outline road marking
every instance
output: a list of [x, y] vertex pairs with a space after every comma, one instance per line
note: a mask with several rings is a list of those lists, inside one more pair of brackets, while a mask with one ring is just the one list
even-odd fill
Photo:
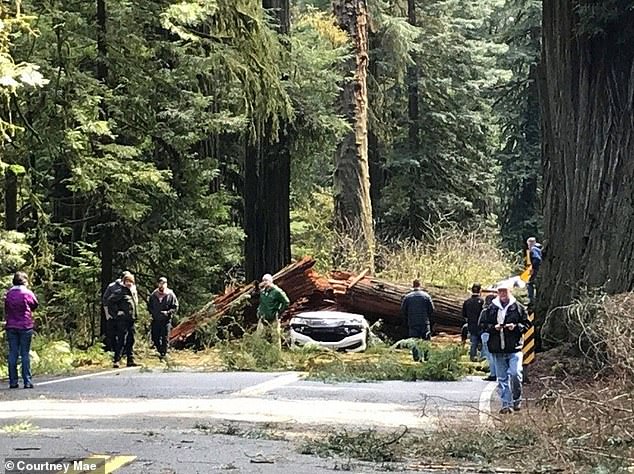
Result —
[[[84, 474], [96, 471], [92, 468], [93, 464], [97, 466], [97, 471], [102, 472], [105, 474], [112, 474], [118, 469], [133, 462], [138, 457], [134, 456], [116, 456], [99, 454], [95, 454], [80, 460], [65, 461], [71, 464], [71, 474]], [[59, 471], [57, 474], [65, 473], [67, 471]]]
[[133, 462], [136, 458], [136, 456], [114, 456], [106, 461], [105, 468], [105, 473], [108, 474], [112, 473], [116, 470], [120, 468]]
[[487, 426], [493, 426], [493, 421], [491, 417], [491, 399], [494, 392], [497, 386], [497, 382], [489, 382], [481, 394], [479, 402], [479, 419], [480, 423]]
[[231, 394], [235, 396], [252, 396], [261, 395], [268, 392], [296, 382], [305, 377], [305, 373], [295, 372], [275, 377], [274, 379], [237, 391]]
[[36, 382], [36, 386], [41, 386], [64, 382], [77, 380], [94, 377], [102, 375], [106, 375], [126, 371], [130, 371], [140, 368], [138, 367], [128, 367], [124, 368], [116, 369], [111, 370], [93, 373], [77, 376], [75, 376], [58, 379], [41, 382]]

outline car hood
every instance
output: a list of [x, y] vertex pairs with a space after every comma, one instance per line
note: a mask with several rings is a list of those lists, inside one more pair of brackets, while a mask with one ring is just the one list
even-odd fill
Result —
[[335, 327], [345, 325], [352, 325], [367, 326], [367, 322], [363, 315], [342, 312], [330, 311], [325, 311], [321, 312], [306, 312], [298, 314], [291, 319], [290, 324], [304, 324], [313, 327]]

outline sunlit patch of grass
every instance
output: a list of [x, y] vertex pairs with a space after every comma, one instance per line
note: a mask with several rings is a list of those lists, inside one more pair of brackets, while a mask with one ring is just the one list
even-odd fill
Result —
[[377, 276], [385, 280], [403, 283], [409, 282], [416, 278], [421, 278], [426, 284], [451, 288], [467, 289], [475, 282], [481, 282], [486, 285], [491, 284], [516, 273], [518, 269], [514, 256], [504, 251], [494, 237], [489, 238], [485, 231], [466, 232], [458, 229], [444, 228], [435, 232], [434, 238], [427, 242], [408, 240], [399, 240], [383, 243], [377, 247], [377, 262], [390, 262], [378, 269]]

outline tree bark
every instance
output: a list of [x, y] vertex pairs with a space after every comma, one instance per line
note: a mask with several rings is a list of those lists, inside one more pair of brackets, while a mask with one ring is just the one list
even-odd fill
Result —
[[340, 96], [340, 110], [353, 128], [338, 146], [335, 155], [334, 189], [335, 209], [335, 225], [342, 235], [355, 237], [361, 258], [370, 268], [374, 270], [374, 234], [370, 187], [368, 155], [368, 132], [367, 128], [368, 112], [367, 74], [368, 66], [368, 13], [366, 0], [333, 0], [333, 9], [339, 27], [348, 33], [353, 45], [353, 54], [346, 66], [353, 75], [343, 84]]
[[[538, 308], [544, 311], [568, 303], [581, 286], [604, 287], [610, 293], [632, 290], [634, 282], [634, 202], [631, 183], [634, 179], [634, 64], [634, 49], [624, 46], [633, 42], [634, 12], [622, 2], [614, 2], [615, 14], [603, 19], [604, 25], [594, 23], [588, 29], [587, 19], [579, 16], [588, 2], [576, 0], [550, 0], [543, 3], [543, 40], [541, 96], [543, 136], [545, 246]], [[565, 336], [566, 330], [560, 324], [552, 326], [550, 337]]]
[[[273, 131], [268, 124], [262, 137], [258, 137], [255, 144], [247, 146], [245, 165], [245, 176], [244, 199], [245, 206], [244, 225], [246, 237], [245, 246], [245, 272], [247, 281], [258, 279], [265, 273], [274, 273], [288, 264], [291, 259], [290, 226], [290, 143], [292, 139], [288, 123], [281, 122], [277, 139], [273, 141]], [[286, 37], [290, 30], [290, 7], [289, 0], [263, 0], [262, 4], [276, 20], [277, 32], [284, 37], [280, 41], [287, 43]]]

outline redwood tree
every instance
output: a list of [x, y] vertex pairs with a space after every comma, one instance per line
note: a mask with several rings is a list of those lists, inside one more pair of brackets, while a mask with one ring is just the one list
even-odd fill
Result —
[[368, 97], [367, 84], [368, 62], [368, 9], [366, 0], [333, 0], [333, 9], [339, 27], [349, 35], [353, 46], [353, 53], [345, 66], [351, 75], [342, 86], [340, 101], [341, 112], [351, 124], [351, 130], [338, 145], [335, 155], [334, 190], [335, 208], [335, 224], [339, 232], [344, 235], [353, 236], [360, 248], [354, 249], [362, 253], [362, 260], [372, 269], [374, 265], [374, 235], [370, 188], [368, 153]]
[[543, 53], [541, 92], [543, 135], [545, 247], [539, 298], [542, 311], [568, 303], [580, 286], [605, 287], [609, 293], [631, 290], [634, 283], [634, 200], [632, 190], [634, 178], [634, 79], [634, 13], [631, 0], [611, 0], [599, 2], [584, 0], [548, 0], [543, 3]]

